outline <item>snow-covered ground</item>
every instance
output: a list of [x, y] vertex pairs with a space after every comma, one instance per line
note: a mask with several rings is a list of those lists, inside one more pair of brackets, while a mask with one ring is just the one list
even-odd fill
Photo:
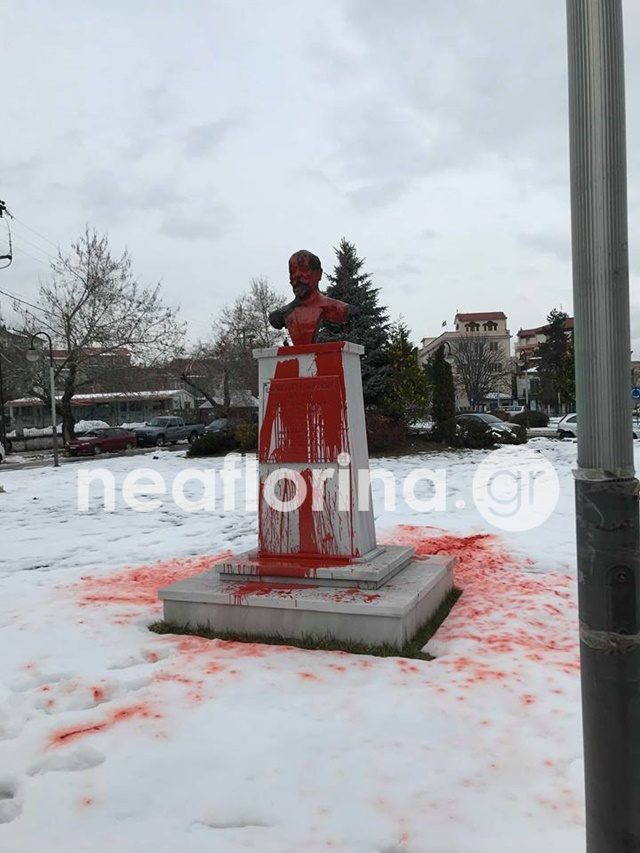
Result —
[[[144, 464], [171, 484], [183, 469], [222, 469], [223, 460], [186, 459], [182, 452], [106, 459], [81, 465], [0, 472], [0, 629], [0, 850], [4, 853], [146, 853], [255, 850], [264, 853], [305, 853], [315, 851], [447, 853], [579, 853], [584, 843], [572, 470], [576, 444], [539, 438], [507, 450], [516, 462], [523, 451], [537, 450], [553, 464], [559, 478], [560, 498], [554, 513], [541, 526], [522, 533], [492, 529], [474, 505], [471, 481], [488, 452], [445, 453], [374, 461], [373, 468], [387, 467], [399, 482], [418, 467], [445, 469], [447, 512], [424, 513], [400, 496], [395, 511], [383, 508], [383, 483], [373, 482], [379, 541], [414, 544], [421, 554], [438, 550], [458, 556], [457, 583], [465, 592], [427, 649], [437, 657], [431, 663], [150, 634], [146, 626], [162, 616], [155, 590], [176, 579], [201, 570], [219, 556], [255, 546], [257, 535], [256, 515], [244, 509], [244, 482], [238, 482], [238, 508], [189, 513], [164, 495], [159, 509], [146, 513], [132, 511], [117, 492], [113, 512], [104, 512], [95, 485], [85, 513], [77, 509], [77, 477], [98, 466], [112, 473], [117, 487], [128, 473]], [[191, 479], [184, 487], [185, 497], [196, 501], [203, 488]]]

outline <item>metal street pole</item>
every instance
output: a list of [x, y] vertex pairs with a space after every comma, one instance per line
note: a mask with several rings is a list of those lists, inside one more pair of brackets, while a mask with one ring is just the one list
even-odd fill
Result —
[[27, 352], [27, 360], [33, 362], [38, 360], [39, 356], [34, 347], [33, 343], [36, 337], [46, 337], [49, 349], [49, 369], [50, 391], [52, 431], [53, 454], [54, 460], [54, 467], [59, 467], [58, 439], [57, 432], [56, 405], [55, 378], [53, 351], [53, 343], [50, 335], [46, 332], [36, 332], [31, 337], [30, 346]]
[[52, 349], [50, 351], [50, 363], [49, 367], [50, 377], [51, 416], [52, 422], [54, 467], [59, 467], [58, 441], [57, 430], [56, 408], [55, 385], [55, 380], [54, 365]]
[[640, 850], [640, 540], [637, 479], [634, 472], [632, 426], [628, 411], [629, 311], [626, 160], [622, 0], [567, 0], [572, 232], [577, 415], [579, 427], [578, 466], [575, 477], [580, 635], [585, 771], [587, 853], [621, 853]]
[[8, 451], [6, 434], [6, 426], [4, 410], [5, 408], [4, 382], [3, 361], [5, 357], [2, 351], [2, 347], [0, 345], [0, 443], [2, 443], [6, 451]]

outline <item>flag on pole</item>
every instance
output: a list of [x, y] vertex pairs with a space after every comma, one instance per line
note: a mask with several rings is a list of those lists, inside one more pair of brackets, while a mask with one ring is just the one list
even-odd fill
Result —
[[443, 328], [447, 326], [447, 321], [444, 321], [442, 324], [442, 326]]

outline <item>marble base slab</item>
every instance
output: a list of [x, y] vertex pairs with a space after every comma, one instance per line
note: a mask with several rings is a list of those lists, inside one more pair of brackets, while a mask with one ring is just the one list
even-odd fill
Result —
[[386, 645], [401, 649], [430, 618], [453, 587], [453, 570], [456, 558], [437, 555], [412, 560], [376, 591], [360, 587], [332, 586], [299, 582], [295, 579], [278, 578], [276, 582], [267, 582], [262, 579], [230, 579], [222, 576], [217, 567], [178, 582], [158, 591], [163, 602], [165, 622], [180, 627], [201, 628], [250, 636], [323, 639], [329, 637], [336, 640], [358, 642], [373, 646]]

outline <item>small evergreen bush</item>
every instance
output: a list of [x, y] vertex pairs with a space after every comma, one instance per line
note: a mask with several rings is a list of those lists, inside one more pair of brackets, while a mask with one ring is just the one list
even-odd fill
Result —
[[187, 457], [199, 457], [225, 454], [239, 449], [239, 445], [234, 435], [227, 432], [211, 432], [206, 433], [199, 437], [191, 444], [187, 453]]
[[239, 448], [244, 452], [253, 451], [257, 449], [258, 445], [258, 428], [256, 424], [243, 422], [238, 424], [233, 431], [233, 436]]
[[455, 447], [470, 449], [489, 449], [495, 446], [498, 440], [496, 435], [487, 424], [479, 421], [468, 420], [454, 421], [455, 436], [451, 444]]
[[527, 440], [526, 428], [521, 425], [514, 425], [516, 431], [510, 432], [501, 432], [495, 437], [500, 444], [513, 445], [525, 444]]

